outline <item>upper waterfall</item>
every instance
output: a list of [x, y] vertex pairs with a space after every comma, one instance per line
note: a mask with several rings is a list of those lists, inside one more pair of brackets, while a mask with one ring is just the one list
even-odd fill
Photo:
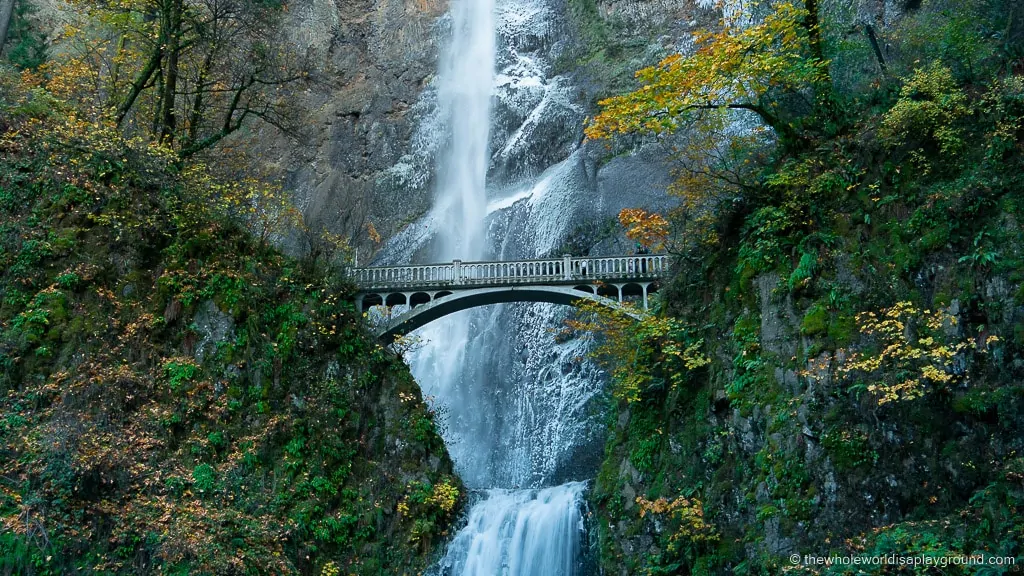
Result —
[[453, 3], [451, 15], [452, 36], [440, 66], [438, 101], [441, 117], [447, 130], [444, 149], [438, 158], [436, 211], [439, 221], [439, 255], [443, 260], [454, 259], [480, 260], [484, 254], [484, 223], [486, 215], [486, 183], [489, 160], [489, 143], [491, 119], [491, 102], [494, 86], [496, 50], [494, 0], [464, 0]]
[[[376, 263], [443, 262], [455, 259], [531, 259], [555, 255], [575, 226], [605, 210], [616, 210], [628, 197], [617, 189], [611, 202], [593, 194], [594, 172], [578, 148], [585, 112], [569, 79], [556, 74], [551, 62], [563, 53], [565, 24], [554, 0], [453, 0], [438, 30], [445, 35], [435, 78], [425, 96], [420, 137], [426, 151], [433, 150], [435, 203], [431, 211], [390, 242]], [[599, 421], [600, 369], [586, 359], [585, 341], [556, 342], [551, 332], [560, 328], [568, 311], [556, 305], [512, 304], [460, 312], [433, 322], [413, 333], [414, 348], [406, 355], [416, 378], [438, 412], [448, 449], [465, 484], [474, 488], [542, 487], [591, 476], [604, 431]]]

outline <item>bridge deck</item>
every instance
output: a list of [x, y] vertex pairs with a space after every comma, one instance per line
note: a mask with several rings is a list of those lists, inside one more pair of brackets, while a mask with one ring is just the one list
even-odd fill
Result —
[[353, 268], [350, 275], [362, 293], [374, 293], [447, 290], [470, 288], [527, 285], [569, 285], [599, 282], [649, 282], [668, 276], [669, 261], [667, 255], [634, 255], [611, 257], [575, 257], [565, 256], [561, 258], [517, 261], [463, 262], [456, 260], [450, 263], [423, 265]]

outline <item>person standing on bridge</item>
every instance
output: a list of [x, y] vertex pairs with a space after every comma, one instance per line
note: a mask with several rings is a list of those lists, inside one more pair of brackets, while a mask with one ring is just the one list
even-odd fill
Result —
[[641, 256], [639, 259], [640, 265], [640, 271], [643, 275], [647, 273], [647, 260], [643, 256], [649, 254], [649, 248], [643, 243], [638, 241], [636, 244], [635, 254]]

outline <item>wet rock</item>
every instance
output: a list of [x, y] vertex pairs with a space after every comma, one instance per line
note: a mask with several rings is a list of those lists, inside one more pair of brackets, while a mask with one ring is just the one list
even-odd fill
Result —
[[774, 292], [780, 285], [781, 279], [778, 273], [773, 272], [757, 276], [754, 281], [759, 297], [761, 324], [761, 330], [760, 339], [762, 347], [767, 351], [783, 358], [788, 358], [796, 355], [796, 339], [793, 335], [792, 322], [788, 322], [783, 309], [783, 302]]
[[200, 304], [193, 321], [192, 325], [200, 337], [194, 349], [194, 355], [197, 360], [201, 360], [216, 351], [217, 344], [226, 341], [232, 333], [234, 326], [234, 321], [231, 315], [221, 311], [217, 305], [210, 299]]
[[624, 502], [623, 505], [625, 510], [630, 510], [636, 506], [635, 502], [637, 495], [636, 491], [631, 484], [627, 482], [622, 489], [622, 494]]

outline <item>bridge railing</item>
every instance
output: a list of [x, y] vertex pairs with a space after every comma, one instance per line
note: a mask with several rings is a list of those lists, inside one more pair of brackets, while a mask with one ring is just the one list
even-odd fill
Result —
[[656, 279], [667, 275], [669, 266], [668, 256], [663, 255], [634, 255], [613, 257], [576, 257], [564, 256], [560, 258], [516, 261], [465, 262], [457, 261], [441, 264], [355, 268], [350, 269], [349, 275], [362, 291], [370, 292], [414, 288], [446, 288], [548, 283], [568, 283], [601, 280], [633, 280]]

